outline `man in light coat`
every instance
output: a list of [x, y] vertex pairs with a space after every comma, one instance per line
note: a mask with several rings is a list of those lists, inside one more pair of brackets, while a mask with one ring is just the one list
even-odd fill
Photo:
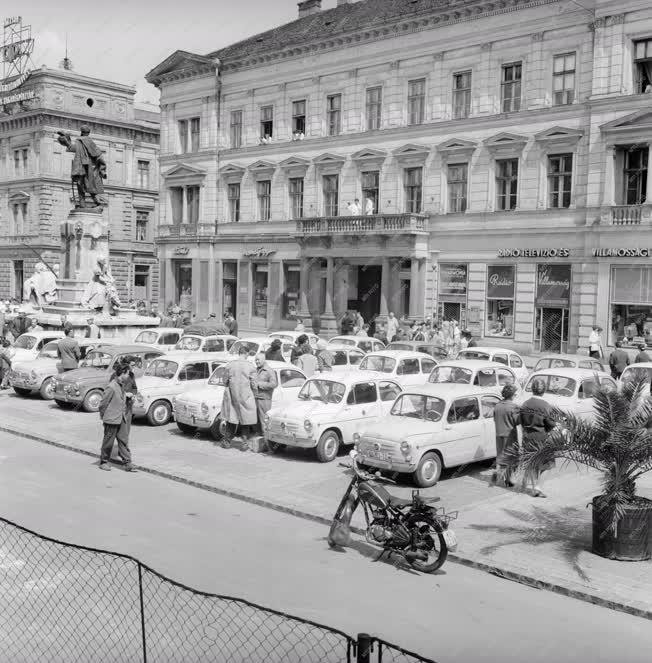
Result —
[[118, 446], [118, 452], [124, 464], [125, 471], [134, 472], [129, 445], [129, 428], [127, 418], [131, 416], [126, 403], [134, 395], [126, 391], [125, 386], [129, 377], [129, 364], [118, 364], [108, 385], [104, 390], [99, 410], [104, 429], [100, 458], [100, 469], [107, 471], [111, 469], [109, 464], [114, 444], [117, 438]]
[[267, 364], [266, 360], [265, 353], [259, 352], [255, 358], [257, 388], [255, 394], [259, 430], [262, 435], [264, 431], [264, 420], [267, 413], [271, 408], [274, 389], [278, 386], [278, 380], [275, 371]]
[[390, 344], [394, 339], [398, 331], [399, 327], [399, 323], [393, 312], [390, 312], [388, 317], [387, 324], [387, 340]]
[[85, 333], [85, 338], [96, 339], [101, 339], [101, 331], [99, 327], [95, 322], [93, 317], [87, 318], [87, 327]]
[[239, 428], [246, 438], [252, 437], [252, 429], [257, 423], [257, 412], [255, 395], [257, 390], [256, 368], [248, 359], [248, 350], [244, 346], [240, 348], [238, 359], [230, 362], [226, 365], [224, 380], [225, 387], [221, 410], [221, 416], [224, 422], [233, 427]]

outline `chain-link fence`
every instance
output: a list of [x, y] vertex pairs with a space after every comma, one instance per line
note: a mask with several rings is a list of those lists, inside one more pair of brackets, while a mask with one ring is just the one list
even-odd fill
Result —
[[104, 663], [204, 663], [208, 661], [235, 663], [316, 663], [433, 662], [365, 634], [352, 638], [343, 632], [238, 599], [199, 592], [168, 579], [129, 556], [68, 544], [35, 533], [0, 517], [0, 647], [2, 659], [16, 663], [67, 663], [97, 661]]

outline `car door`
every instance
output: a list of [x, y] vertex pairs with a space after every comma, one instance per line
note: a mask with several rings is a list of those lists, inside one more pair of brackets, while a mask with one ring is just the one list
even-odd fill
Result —
[[455, 399], [450, 405], [442, 437], [445, 444], [442, 450], [444, 454], [444, 461], [447, 466], [456, 466], [475, 461], [485, 459], [485, 451], [482, 444], [484, 423], [480, 420], [480, 410], [478, 398], [474, 396], [466, 396]]
[[293, 368], [283, 368], [277, 370], [277, 377], [279, 385], [272, 393], [272, 403], [282, 402], [296, 399], [301, 388], [306, 380], [305, 376], [299, 371]]
[[206, 382], [210, 375], [210, 370], [209, 361], [201, 360], [188, 363], [183, 366], [179, 372], [178, 379], [179, 387], [178, 391], [184, 391]]
[[494, 419], [494, 412], [496, 405], [501, 399], [497, 396], [488, 394], [480, 397], [480, 414], [482, 425], [482, 436], [481, 443], [486, 458], [491, 458], [496, 457], [496, 437]]
[[378, 388], [380, 412], [381, 416], [388, 415], [396, 398], [401, 392], [401, 387], [398, 383], [387, 380], [382, 380], [378, 382]]
[[419, 359], [415, 357], [413, 358], [405, 358], [400, 360], [396, 368], [396, 379], [401, 385], [408, 386], [413, 386], [425, 383], [427, 378], [424, 378], [421, 374], [421, 369]]
[[363, 381], [351, 385], [345, 406], [342, 411], [342, 415], [340, 425], [344, 444], [353, 444], [353, 434], [360, 431], [368, 422], [380, 416], [380, 408], [377, 391], [377, 386], [375, 381]]

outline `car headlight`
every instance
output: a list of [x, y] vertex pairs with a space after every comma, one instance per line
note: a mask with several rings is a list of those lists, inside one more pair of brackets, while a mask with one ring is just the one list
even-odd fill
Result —
[[202, 402], [200, 407], [203, 414], [207, 414], [209, 411], [209, 407], [207, 403], [206, 402]]
[[401, 442], [400, 446], [400, 450], [403, 455], [407, 455], [410, 454], [411, 450], [411, 445], [405, 440]]
[[304, 419], [304, 429], [309, 433], [310, 433], [313, 427], [312, 423], [310, 420], [306, 419], [305, 421]]
[[361, 437], [359, 433], [355, 432], [353, 435], [353, 443], [357, 445], [360, 441]]

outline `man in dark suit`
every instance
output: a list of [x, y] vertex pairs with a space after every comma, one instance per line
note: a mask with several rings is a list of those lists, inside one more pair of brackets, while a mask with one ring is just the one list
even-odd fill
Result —
[[15, 341], [19, 336], [20, 336], [28, 331], [31, 322], [29, 318], [27, 318], [25, 311], [19, 311], [18, 316], [11, 321], [7, 326]]
[[520, 408], [513, 400], [517, 390], [514, 385], [507, 384], [502, 389], [503, 400], [495, 405], [494, 412], [494, 421], [496, 436], [496, 465], [497, 471], [493, 473], [491, 483], [495, 484], [500, 480], [507, 487], [513, 487], [515, 483], [511, 482], [511, 465], [508, 453], [515, 450], [518, 445], [518, 426], [520, 422]]
[[612, 377], [615, 379], [619, 379], [625, 368], [630, 365], [630, 360], [626, 351], [622, 349], [622, 341], [616, 341], [615, 345], [615, 349], [611, 354], [609, 358], [609, 363], [611, 370]]
[[57, 354], [61, 361], [62, 369], [63, 372], [78, 369], [78, 363], [81, 357], [80, 347], [77, 341], [74, 337], [74, 329], [71, 327], [66, 330], [66, 336], [57, 342]]
[[99, 410], [104, 429], [100, 458], [100, 469], [107, 471], [111, 469], [109, 464], [114, 444], [117, 438], [118, 446], [118, 452], [124, 464], [124, 469], [129, 472], [134, 471], [128, 442], [129, 432], [127, 417], [131, 415], [127, 406], [127, 401], [134, 397], [132, 393], [126, 391], [125, 386], [129, 379], [129, 364], [117, 364], [109, 385], [105, 388]]

